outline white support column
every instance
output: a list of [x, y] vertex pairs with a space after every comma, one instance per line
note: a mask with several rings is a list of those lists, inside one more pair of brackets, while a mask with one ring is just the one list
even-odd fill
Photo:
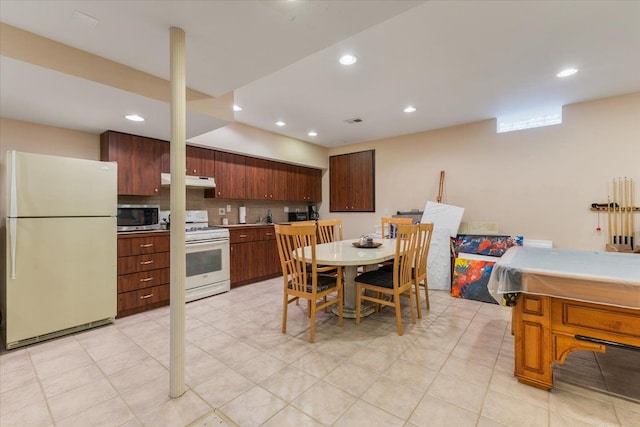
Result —
[[186, 196], [185, 178], [186, 150], [186, 82], [185, 71], [186, 65], [185, 34], [182, 29], [175, 27], [170, 27], [170, 74], [171, 96], [171, 127], [170, 158], [171, 176], [170, 199], [171, 220], [170, 257], [171, 280], [170, 291], [170, 398], [180, 397], [186, 390], [185, 381], [185, 283], [186, 279], [185, 246], [185, 218]]

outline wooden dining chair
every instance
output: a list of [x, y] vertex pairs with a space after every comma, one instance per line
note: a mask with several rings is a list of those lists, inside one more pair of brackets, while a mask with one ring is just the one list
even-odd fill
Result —
[[405, 224], [413, 224], [413, 218], [403, 217], [398, 218], [394, 217], [381, 217], [381, 238], [395, 238], [395, 230], [398, 225]]
[[426, 308], [430, 309], [427, 278], [427, 265], [429, 249], [434, 225], [431, 223], [422, 223], [418, 225], [418, 240], [414, 265], [412, 273], [414, 284], [414, 292], [416, 299], [418, 318], [422, 318], [420, 303], [420, 286], [424, 287], [425, 291]]
[[[332, 305], [337, 304], [339, 308], [339, 326], [343, 326], [343, 294], [342, 267], [338, 267], [338, 275], [318, 274], [316, 259], [316, 225], [299, 226], [275, 225], [276, 239], [283, 272], [284, 294], [282, 332], [286, 333], [288, 305], [294, 301], [298, 301], [301, 297], [309, 302], [310, 332], [309, 342], [313, 343], [315, 339], [315, 327], [316, 313]], [[311, 247], [311, 258], [305, 257], [304, 247]], [[327, 298], [333, 294], [333, 298]], [[307, 268], [308, 264], [311, 268]]]
[[[392, 272], [384, 269], [366, 272], [356, 277], [356, 325], [360, 322], [361, 305], [363, 300], [376, 303], [377, 307], [381, 305], [392, 306], [395, 310], [398, 335], [403, 335], [401, 315], [401, 294], [407, 294], [411, 309], [412, 323], [416, 322], [416, 316], [414, 306], [414, 300], [412, 296], [412, 288], [414, 284], [412, 276], [412, 270], [416, 253], [418, 234], [418, 225], [399, 225], [397, 229], [396, 245], [393, 268]], [[363, 290], [371, 291], [364, 295]]]
[[[400, 225], [405, 224], [409, 225], [413, 223], [413, 218], [403, 217], [398, 218], [394, 217], [381, 217], [381, 238], [386, 239], [395, 237], [397, 228]], [[379, 268], [386, 268], [393, 269], [393, 260], [390, 261], [386, 261], [379, 264]]]
[[319, 239], [320, 243], [328, 243], [343, 240], [343, 224], [342, 219], [327, 219], [325, 220], [318, 220], [317, 223]]

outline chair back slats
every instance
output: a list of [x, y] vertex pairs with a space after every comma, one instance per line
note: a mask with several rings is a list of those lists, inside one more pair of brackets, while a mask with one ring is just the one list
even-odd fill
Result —
[[433, 223], [420, 223], [418, 231], [418, 243], [415, 268], [415, 273], [420, 280], [424, 277], [426, 277], [428, 253], [429, 253], [430, 242], [434, 226]]
[[394, 288], [400, 288], [410, 286], [413, 282], [412, 271], [416, 255], [416, 251], [418, 239], [417, 226], [413, 225], [399, 225], [397, 230], [396, 247], [396, 252], [394, 262]]
[[396, 233], [395, 231], [399, 225], [410, 225], [414, 222], [412, 218], [381, 217], [381, 238], [396, 238]]
[[317, 220], [318, 234], [320, 243], [328, 243], [343, 240], [343, 227], [341, 219], [330, 219], [326, 220]]
[[[315, 293], [317, 289], [317, 275], [315, 261], [316, 231], [315, 223], [314, 225], [295, 226], [275, 225], [276, 238], [283, 274], [289, 278], [289, 286], [294, 290], [300, 292], [307, 292], [307, 284], [312, 284], [312, 293]], [[303, 249], [308, 246], [311, 247], [312, 255], [310, 259], [305, 256]], [[308, 263], [311, 267], [311, 272], [307, 267]]]

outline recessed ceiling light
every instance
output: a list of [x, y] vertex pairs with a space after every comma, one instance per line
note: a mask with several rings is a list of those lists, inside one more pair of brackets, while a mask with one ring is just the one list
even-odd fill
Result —
[[402, 110], [406, 113], [411, 113], [416, 111], [416, 108], [413, 106], [408, 106]]
[[242, 111], [243, 109], [243, 108], [235, 104], [233, 106], [233, 111]]
[[343, 65], [351, 65], [357, 62], [357, 58], [353, 55], [349, 54], [347, 54], [340, 57], [339, 62]]
[[312, 137], [317, 136], [317, 132], [313, 131], [309, 131], [307, 135]]
[[570, 76], [575, 74], [579, 71], [575, 68], [567, 68], [557, 73], [557, 77], [561, 78]]
[[275, 123], [276, 125], [281, 127], [286, 125], [286, 123], [282, 121], [279, 121]]
[[129, 115], [125, 115], [125, 118], [131, 121], [140, 122], [144, 121], [145, 119], [142, 117], [136, 114], [127, 114]]

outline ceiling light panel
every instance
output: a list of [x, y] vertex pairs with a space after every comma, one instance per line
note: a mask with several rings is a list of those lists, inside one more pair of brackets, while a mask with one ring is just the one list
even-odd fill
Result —
[[353, 55], [349, 54], [346, 54], [341, 57], [340, 56], [339, 62], [343, 65], [352, 65], [356, 63], [357, 62], [357, 58]]
[[140, 116], [136, 114], [130, 114], [123, 116], [128, 120], [136, 122], [142, 122], [145, 120], [144, 117]]
[[578, 71], [578, 69], [574, 68], [568, 68], [558, 72], [556, 76], [560, 78], [563, 78], [571, 76], [577, 73]]

